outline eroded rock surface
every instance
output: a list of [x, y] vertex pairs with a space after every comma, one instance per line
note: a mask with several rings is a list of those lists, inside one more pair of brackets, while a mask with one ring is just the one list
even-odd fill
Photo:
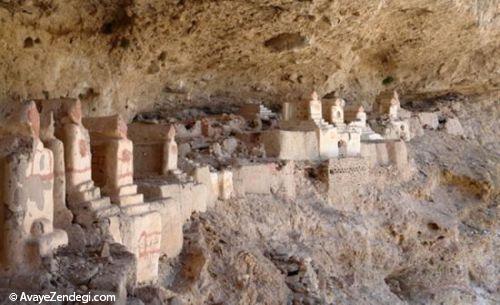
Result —
[[153, 1], [131, 0], [97, 1], [54, 0], [46, 1], [2, 0], [0, 6], [0, 101], [10, 98], [41, 98], [65, 96], [82, 99], [85, 112], [92, 115], [114, 114], [131, 115], [137, 110], [151, 110], [154, 106], [171, 107], [222, 102], [240, 103], [254, 98], [278, 104], [309, 94], [311, 88], [316, 88], [321, 96], [333, 97], [338, 96], [370, 103], [382, 89], [399, 87], [403, 94], [453, 91], [474, 93], [499, 89], [499, 74], [500, 8], [497, 0], [468, 1], [464, 0], [429, 1], [387, 0], [374, 1], [346, 0], [291, 1], [279, 0], [253, 1]]

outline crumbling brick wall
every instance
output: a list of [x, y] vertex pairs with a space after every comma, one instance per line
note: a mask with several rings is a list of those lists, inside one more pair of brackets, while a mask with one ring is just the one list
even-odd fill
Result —
[[366, 178], [368, 175], [369, 168], [368, 163], [364, 158], [340, 158], [338, 159], [329, 159], [327, 167], [327, 179], [329, 196], [334, 196], [340, 193], [350, 193], [354, 191], [366, 182]]

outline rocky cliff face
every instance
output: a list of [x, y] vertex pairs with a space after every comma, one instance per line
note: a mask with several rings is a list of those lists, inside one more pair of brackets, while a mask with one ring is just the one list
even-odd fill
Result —
[[388, 0], [372, 1], [350, 0], [303, 0], [299, 1], [281, 0], [196, 1], [182, 0], [154, 1], [134, 0], [0, 0], [0, 102], [14, 99], [68, 96], [81, 98], [88, 115], [106, 114], [118, 111], [129, 115], [156, 107], [168, 107], [225, 102], [237, 103], [254, 99], [277, 104], [300, 97], [316, 88], [322, 96], [342, 96], [351, 101], [370, 103], [381, 90], [397, 88], [405, 95], [425, 93], [436, 94], [453, 91], [472, 93], [498, 90], [500, 86], [500, 5], [498, 0], [469, 1], [465, 0]]

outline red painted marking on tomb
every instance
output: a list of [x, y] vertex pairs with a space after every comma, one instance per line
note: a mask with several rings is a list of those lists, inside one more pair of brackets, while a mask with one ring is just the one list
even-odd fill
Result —
[[84, 173], [92, 170], [91, 169], [90, 167], [82, 169], [67, 168], [66, 171], [68, 173]]
[[54, 176], [53, 173], [49, 173], [44, 175], [39, 175], [40, 178], [44, 181], [49, 180], [53, 180]]
[[124, 173], [117, 176], [117, 178], [123, 178], [133, 176], [133, 172], [127, 172], [129, 173]]
[[33, 173], [29, 175], [28, 178], [38, 177], [43, 181], [52, 180], [54, 177], [53, 173], [43, 174], [35, 174]]
[[119, 159], [120, 161], [127, 162], [125, 163], [131, 162], [133, 156], [131, 152], [132, 151], [127, 150], [123, 150], [121, 154], [121, 157]]
[[160, 252], [160, 246], [159, 248], [161, 237], [161, 232], [157, 231], [152, 232], [148, 233], [145, 231], [143, 231], [140, 236], [139, 241], [139, 258], [141, 258]]
[[89, 151], [88, 143], [84, 140], [80, 140], [79, 143], [79, 149], [80, 155], [84, 157], [88, 155]]

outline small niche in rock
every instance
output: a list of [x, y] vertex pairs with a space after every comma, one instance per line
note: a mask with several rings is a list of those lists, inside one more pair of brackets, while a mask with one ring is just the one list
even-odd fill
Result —
[[319, 178], [320, 176], [320, 172], [319, 174], [318, 169], [311, 167], [307, 168], [305, 170], [307, 177], [311, 179], [315, 179], [315, 180]]
[[115, 14], [114, 18], [110, 21], [104, 23], [101, 27], [100, 31], [102, 34], [109, 35], [122, 30], [128, 27], [133, 25], [133, 17], [127, 15], [126, 8], [127, 7], [122, 7], [117, 11], [116, 10]]
[[337, 96], [335, 96], [336, 92], [334, 89], [333, 91], [331, 91], [325, 94], [322, 98], [327, 99], [333, 99]]
[[24, 45], [23, 43], [24, 48], [30, 48], [34, 46], [34, 41], [31, 37], [27, 37], [24, 41]]
[[272, 104], [268, 105], [268, 107], [271, 111], [276, 112], [281, 112], [282, 106], [281, 104]]
[[383, 280], [387, 285], [392, 293], [399, 297], [398, 298], [402, 300], [406, 300], [410, 299], [410, 285], [407, 281], [407, 275], [406, 275], [402, 273], [398, 273], [394, 274], [391, 274]]
[[157, 122], [161, 119], [159, 114], [156, 112], [146, 112], [144, 113], [140, 113], [136, 115], [133, 119], [133, 122], [143, 122], [150, 123]]
[[280, 52], [290, 50], [297, 49], [305, 47], [309, 45], [309, 41], [307, 37], [303, 36], [299, 33], [281, 33], [269, 39], [264, 42], [264, 46], [275, 52]]
[[130, 47], [130, 40], [128, 38], [122, 37], [119, 42], [119, 46], [122, 48], [126, 49]]
[[289, 271], [287, 274], [287, 276], [293, 276], [298, 275], [300, 270], [299, 269], [295, 269], [297, 270]]
[[156, 58], [160, 61], [165, 61], [166, 57], [166, 55], [167, 55], [165, 51], [162, 51], [158, 56], [158, 58]]
[[447, 120], [445, 117], [439, 116], [438, 118], [439, 128], [444, 128], [444, 126]]
[[384, 85], [388, 85], [394, 82], [394, 77], [390, 76], [387, 76], [387, 77], [383, 79], [382, 84]]
[[78, 95], [79, 99], [83, 101], [90, 101], [94, 99], [99, 96], [99, 93], [92, 88], [86, 88], [83, 92]]
[[187, 129], [188, 131], [195, 127], [196, 123], [197, 122], [192, 121], [194, 122], [189, 122], [185, 124], [186, 131]]
[[433, 222], [431, 222], [427, 224], [427, 226], [430, 230], [435, 231], [439, 230], [440, 229], [439, 225]]
[[112, 34], [113, 32], [113, 22], [108, 22], [104, 24], [103, 24], [101, 28], [101, 33], [106, 34]]

